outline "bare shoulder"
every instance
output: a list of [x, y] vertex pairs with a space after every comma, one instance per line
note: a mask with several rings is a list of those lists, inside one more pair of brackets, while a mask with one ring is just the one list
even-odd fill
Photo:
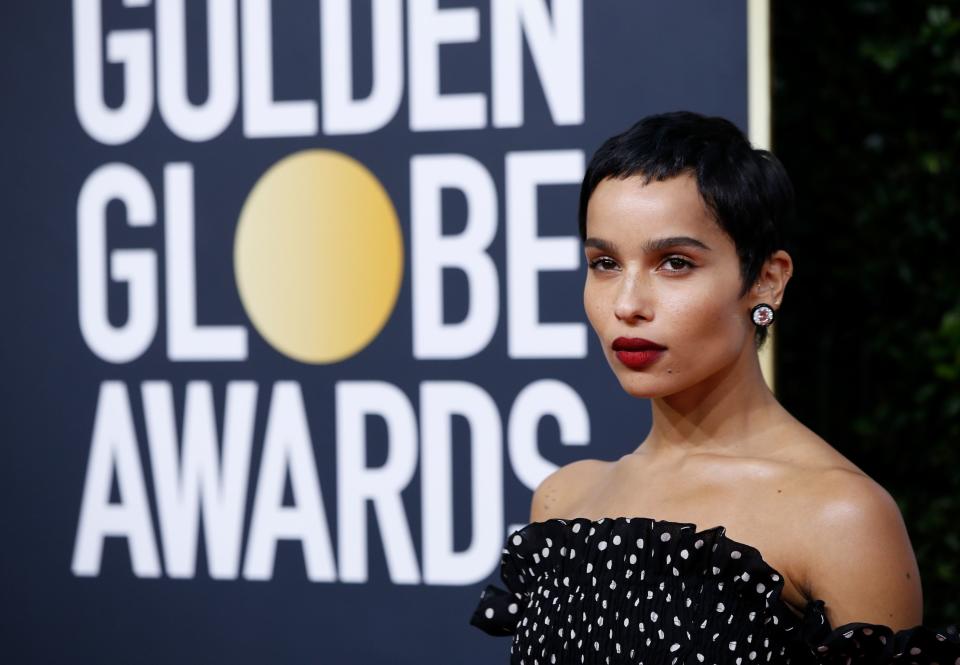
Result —
[[[810, 537], [822, 540], [829, 536], [838, 536], [845, 533], [870, 533], [875, 539], [885, 534], [900, 536], [905, 527], [899, 507], [892, 495], [882, 486], [863, 472], [841, 467], [820, 469], [808, 490], [807, 530]], [[843, 538], [838, 545], [842, 546], [852, 538]]]
[[583, 459], [569, 463], [558, 468], [541, 481], [534, 493], [531, 504], [530, 521], [535, 522], [557, 517], [565, 517], [565, 511], [594, 486], [598, 478], [609, 469], [611, 462], [594, 459]]
[[916, 559], [899, 506], [887, 490], [863, 472], [843, 465], [820, 469], [808, 483], [803, 509], [802, 536], [804, 555], [803, 585], [810, 598], [824, 600], [828, 618], [833, 627], [856, 621], [885, 624], [896, 630], [911, 627], [922, 622], [922, 592]]

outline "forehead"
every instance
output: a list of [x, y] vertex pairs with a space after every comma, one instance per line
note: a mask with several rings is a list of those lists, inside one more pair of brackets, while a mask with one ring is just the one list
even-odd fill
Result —
[[664, 181], [652, 180], [644, 185], [642, 176], [632, 176], [622, 179], [608, 177], [599, 183], [590, 198], [587, 210], [587, 235], [628, 243], [631, 238], [639, 242], [653, 236], [673, 235], [687, 235], [718, 243], [725, 236], [699, 192], [694, 175], [687, 173]]

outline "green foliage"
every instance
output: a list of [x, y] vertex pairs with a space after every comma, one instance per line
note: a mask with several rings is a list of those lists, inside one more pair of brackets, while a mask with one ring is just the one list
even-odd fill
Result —
[[804, 3], [773, 3], [772, 10], [774, 149], [792, 177], [798, 194], [798, 223], [787, 231], [796, 268], [777, 319], [778, 392], [783, 405], [887, 489], [899, 503], [920, 564], [925, 604], [924, 623], [941, 626], [960, 623], [960, 218], [960, 182], [956, 165], [960, 147], [960, 12], [956, 3], [862, 1], [829, 5], [829, 11]]

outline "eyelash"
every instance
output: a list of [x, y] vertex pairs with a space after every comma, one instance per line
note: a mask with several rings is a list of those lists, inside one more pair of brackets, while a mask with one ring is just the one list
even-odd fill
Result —
[[[679, 256], [670, 256], [665, 258], [661, 264], [671, 261], [679, 261], [686, 265], [689, 269], [693, 269], [695, 266], [688, 260]], [[601, 262], [608, 261], [612, 262], [612, 260], [607, 257], [600, 257], [589, 262], [590, 269], [597, 270]], [[677, 273], [686, 272], [681, 269], [679, 270], [669, 270], [665, 272], [673, 272]]]

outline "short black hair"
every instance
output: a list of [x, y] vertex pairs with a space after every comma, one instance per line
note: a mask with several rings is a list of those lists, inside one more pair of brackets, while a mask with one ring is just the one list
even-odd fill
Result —
[[[636, 175], [643, 176], [645, 185], [652, 179], [661, 181], [687, 173], [694, 175], [701, 195], [719, 225], [734, 242], [740, 261], [742, 288], [739, 296], [746, 294], [755, 282], [766, 259], [785, 244], [782, 228], [789, 225], [795, 214], [794, 189], [784, 167], [770, 151], [754, 148], [740, 129], [726, 118], [706, 116], [686, 110], [646, 116], [625, 131], [606, 140], [595, 153], [587, 167], [581, 186], [579, 202], [579, 229], [581, 241], [586, 240], [586, 217], [588, 202], [597, 185], [606, 178], [622, 179]], [[755, 337], [757, 346], [762, 345], [767, 336], [767, 327], [757, 326]]]

